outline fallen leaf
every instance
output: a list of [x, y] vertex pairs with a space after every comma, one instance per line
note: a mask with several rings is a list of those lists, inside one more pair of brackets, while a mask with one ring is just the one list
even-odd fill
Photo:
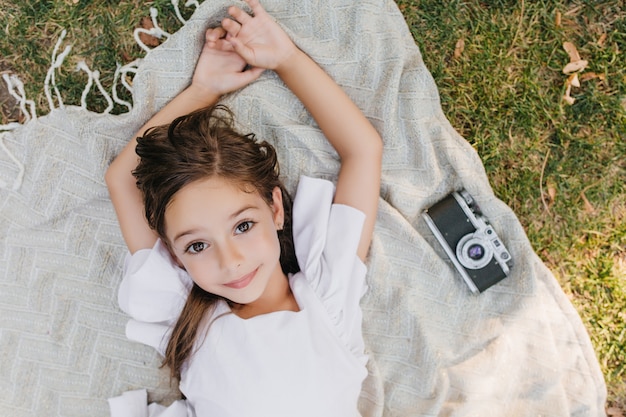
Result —
[[582, 191], [580, 195], [583, 201], [584, 207], [585, 212], [586, 212], [589, 214], [595, 214], [595, 210], [596, 211], [592, 204], [591, 204], [584, 193]]
[[[150, 47], [154, 47], [159, 46], [160, 42], [159, 42], [158, 38], [143, 32], [139, 32], [139, 38], [146, 46]], [[154, 28], [151, 18], [147, 17], [143, 17], [140, 22], [140, 27], [147, 30]]]
[[460, 38], [456, 43], [454, 53], [454, 58], [457, 59], [461, 56], [464, 50], [465, 43], [463, 38]]
[[560, 11], [557, 10], [555, 14], [555, 25], [556, 27], [560, 27], [561, 25], [562, 16]]
[[571, 98], [571, 85], [570, 83], [566, 83], [567, 86], [566, 91], [563, 97], [561, 98], [569, 104], [572, 105], [574, 104], [575, 100], [572, 96]]
[[587, 81], [592, 79], [599, 78], [601, 79], [600, 75], [597, 74], [593, 72], [587, 72], [589, 73], [582, 74], [579, 78], [581, 82]]
[[576, 46], [572, 43], [567, 41], [563, 43], [563, 47], [564, 49], [568, 54], [570, 58], [570, 62], [576, 62], [581, 60], [581, 58], [578, 52]]
[[602, 33], [602, 34], [598, 40], [597, 43], [597, 45], [601, 47], [605, 45], [604, 44], [607, 38], [607, 34], [606, 33]]
[[569, 74], [574, 72], [578, 72], [584, 70], [587, 66], [589, 61], [585, 60], [578, 60], [580, 61], [572, 62], [568, 63], [563, 69], [563, 73], [565, 74]]
[[609, 407], [606, 411], [608, 416], [615, 417], [624, 417], [623, 411], [615, 407]]
[[554, 204], [556, 198], [557, 190], [556, 192], [556, 187], [552, 185], [549, 185], [547, 190], [549, 198], [549, 204], [550, 206]]
[[578, 73], [572, 73], [568, 78], [567, 83], [569, 83], [569, 85], [576, 87], [580, 87], [580, 82], [578, 77]]

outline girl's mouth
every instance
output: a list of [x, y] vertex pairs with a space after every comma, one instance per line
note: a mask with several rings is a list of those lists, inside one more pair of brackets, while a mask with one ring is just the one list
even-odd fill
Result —
[[241, 289], [247, 287], [254, 278], [258, 270], [258, 268], [253, 271], [238, 279], [224, 284], [224, 286], [235, 289]]

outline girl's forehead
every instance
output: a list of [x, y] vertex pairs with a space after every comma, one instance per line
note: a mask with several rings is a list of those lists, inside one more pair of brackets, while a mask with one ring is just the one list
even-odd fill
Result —
[[250, 184], [244, 184], [220, 177], [216, 176], [202, 179], [191, 182], [180, 189], [173, 197], [170, 203], [170, 206], [182, 201], [191, 202], [201, 200], [212, 205], [221, 206], [225, 205], [232, 200], [242, 200], [246, 201], [260, 199], [260, 195]]
[[269, 207], [259, 193], [250, 186], [246, 189], [239, 183], [220, 177], [214, 176], [189, 183], [178, 191], [167, 206], [165, 214], [166, 223], [171, 226], [195, 217], [213, 218], [217, 221], [225, 221], [247, 207], [258, 208]]

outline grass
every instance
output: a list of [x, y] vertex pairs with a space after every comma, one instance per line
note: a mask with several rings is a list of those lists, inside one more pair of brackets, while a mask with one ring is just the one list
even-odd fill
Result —
[[[463, 1], [397, 0], [440, 90], [443, 108], [450, 121], [480, 154], [495, 192], [517, 212], [536, 251], [555, 274], [580, 314], [588, 329], [609, 389], [609, 405], [626, 409], [626, 69], [623, 52], [626, 48], [626, 5], [620, 1], [591, 2], [585, 1], [495, 1], [489, 2]], [[595, 73], [604, 77], [583, 81], [580, 88], [573, 88], [574, 105], [562, 101], [567, 77], [561, 71], [570, 60], [562, 45], [566, 40], [575, 44], [582, 58], [590, 62], [584, 73]], [[464, 52], [454, 55], [458, 39], [464, 39]]]
[[[623, 1], [555, 0], [519, 1], [397, 0], [440, 90], [443, 109], [453, 125], [479, 151], [496, 194], [515, 209], [535, 249], [555, 275], [586, 323], [609, 389], [609, 406], [626, 409], [626, 68], [624, 58], [626, 47], [626, 6]], [[132, 30], [152, 5], [161, 11], [160, 26], [173, 33], [179, 26], [168, 0], [151, 2], [129, 1], [26, 0], [21, 2], [0, 1], [0, 25], [6, 35], [0, 38], [0, 71], [16, 72], [26, 84], [28, 98], [35, 98], [40, 115], [48, 111], [42, 88], [54, 44], [62, 29], [68, 29], [67, 43], [74, 43], [71, 56], [58, 74], [59, 87], [67, 103], [78, 103], [87, 77], [74, 69], [77, 59], [85, 59], [92, 69], [101, 69], [103, 85], [110, 88], [116, 63], [127, 63], [144, 54], [132, 38]], [[566, 78], [561, 69], [570, 61], [562, 45], [566, 41], [572, 42], [590, 66], [581, 74], [598, 74], [572, 90], [573, 106], [563, 102]], [[92, 93], [88, 108], [99, 111], [107, 107], [103, 99]], [[465, 48], [455, 56], [455, 47], [461, 38]], [[1, 122], [6, 122], [11, 110], [5, 106]], [[184, 9], [183, 14], [188, 16], [192, 10]], [[117, 106], [113, 112], [125, 111]]]

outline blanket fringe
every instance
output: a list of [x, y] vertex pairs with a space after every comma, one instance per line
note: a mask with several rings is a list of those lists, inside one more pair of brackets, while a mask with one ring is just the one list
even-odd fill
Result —
[[159, 27], [157, 20], [158, 14], [158, 10], [151, 6], [150, 11], [153, 27], [149, 29], [139, 28], [135, 29], [134, 34], [134, 38], [137, 44], [147, 53], [148, 53], [152, 50], [141, 40], [140, 35], [142, 33], [161, 39], [163, 37], [169, 38], [171, 35]]
[[[187, 21], [182, 16], [179, 6], [179, 0], [171, 0], [171, 2], [175, 10], [175, 13], [180, 22], [184, 25]], [[200, 6], [198, 1], [196, 0], [189, 0], [185, 3], [185, 7], [189, 7], [193, 5], [196, 9]]]
[[[37, 118], [34, 101], [26, 99], [25, 91], [23, 82], [15, 75], [3, 74], [3, 79], [7, 85], [9, 94], [17, 100], [21, 112], [24, 116], [24, 123]], [[4, 125], [0, 125], [0, 148], [18, 168], [18, 173], [11, 186], [5, 181], [0, 178], [0, 189], [7, 189], [18, 190], [21, 186], [24, 174], [24, 166], [5, 145], [4, 137], [7, 132], [15, 129], [21, 126], [21, 123], [13, 122]], [[27, 110], [26, 105], [29, 106], [30, 111]]]
[[[85, 61], [80, 61], [77, 65], [76, 71], [83, 71], [89, 76], [81, 96], [81, 108], [87, 109], [87, 97], [94, 83], [107, 102], [107, 108], [101, 113], [108, 114], [113, 110], [114, 102], [125, 107], [131, 112], [133, 105], [130, 101], [120, 99], [117, 92], [118, 82], [132, 95], [133, 89], [128, 80], [129, 74], [135, 74], [143, 58], [134, 61], [124, 65], [117, 64], [110, 95], [100, 82], [100, 72], [96, 70], [92, 71]], [[71, 50], [71, 46], [67, 45], [59, 54], [63, 42], [68, 32], [63, 29], [56, 43], [51, 56], [51, 64], [46, 74], [44, 82], [44, 89], [50, 112], [56, 109], [65, 107], [61, 94], [56, 84], [55, 73], [61, 67]], [[17, 75], [2, 74], [10, 95], [15, 98], [24, 117], [24, 124], [37, 118], [35, 102], [26, 98], [24, 85]], [[4, 141], [4, 137], [8, 132], [20, 127], [21, 123], [14, 122], [0, 125], [0, 148], [18, 168], [18, 174], [11, 185], [0, 178], [0, 189], [18, 190], [23, 182], [24, 166], [7, 147]], [[134, 30], [133, 36], [137, 44], [148, 54], [152, 50], [139, 38], [142, 32], [160, 39], [164, 37], [169, 38], [171, 34], [163, 30], [158, 23], [158, 11], [153, 6], [149, 11], [154, 28], [148, 29], [138, 28]], [[177, 18], [183, 25], [188, 21], [183, 18], [179, 5], [180, 0], [170, 0]], [[187, 0], [183, 6], [197, 9], [200, 5], [197, 0]]]
[[59, 91], [56, 85], [55, 76], [55, 70], [61, 67], [64, 60], [71, 50], [71, 46], [66, 46], [63, 52], [57, 56], [57, 54], [62, 42], [67, 35], [67, 31], [63, 30], [53, 50], [52, 57], [52, 63], [47, 73], [44, 83], [44, 89], [48, 102], [50, 110], [51, 112], [55, 107], [50, 88], [51, 83], [58, 101], [59, 108], [65, 108]]

